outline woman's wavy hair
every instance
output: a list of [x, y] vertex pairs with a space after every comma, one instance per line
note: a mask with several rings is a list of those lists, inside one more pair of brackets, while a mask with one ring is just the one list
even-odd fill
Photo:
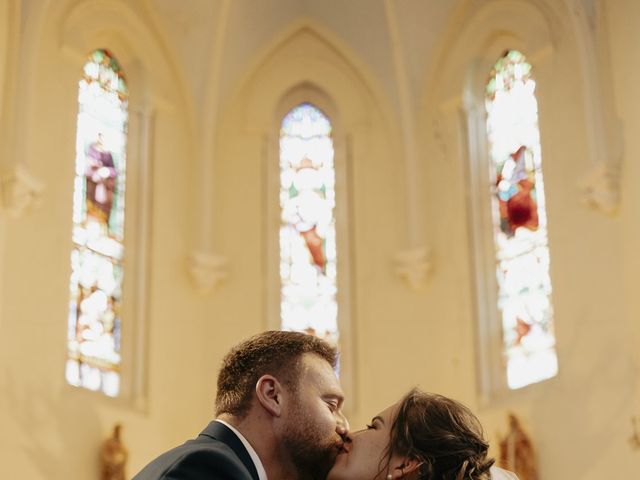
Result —
[[495, 461], [487, 456], [489, 444], [484, 439], [481, 424], [474, 414], [463, 404], [441, 395], [423, 392], [414, 388], [402, 398], [391, 428], [390, 441], [386, 451], [387, 467], [393, 453], [417, 460], [420, 464], [418, 478], [426, 480], [490, 480], [489, 470]]

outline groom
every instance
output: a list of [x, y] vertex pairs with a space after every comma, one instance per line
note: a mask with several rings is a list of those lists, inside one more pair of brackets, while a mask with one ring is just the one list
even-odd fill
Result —
[[342, 446], [348, 431], [348, 422], [342, 413], [343, 393], [333, 369], [337, 356], [336, 350], [324, 341], [312, 336], [296, 332], [268, 331], [249, 338], [232, 349], [225, 357], [218, 377], [216, 401], [216, 418], [196, 438], [161, 455], [145, 467], [133, 480], [249, 480], [324, 479]]

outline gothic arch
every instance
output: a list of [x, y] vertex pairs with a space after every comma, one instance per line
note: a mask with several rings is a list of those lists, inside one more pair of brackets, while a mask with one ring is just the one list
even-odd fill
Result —
[[561, 34], [561, 25], [550, 8], [541, 8], [537, 5], [544, 2], [521, 0], [493, 0], [476, 9], [467, 2], [452, 23], [443, 37], [442, 46], [436, 60], [437, 67], [423, 89], [423, 106], [440, 102], [434, 96], [439, 99], [446, 98], [448, 102], [457, 99], [462, 102], [469, 101], [469, 95], [476, 96], [481, 88], [477, 84], [483, 85], [486, 74], [507, 47], [525, 52], [534, 61], [552, 54]]
[[110, 49], [115, 52], [124, 69], [128, 72], [132, 82], [144, 82], [145, 88], [151, 91], [157, 102], [170, 104], [184, 103], [185, 93], [184, 85], [179, 68], [167, 51], [151, 26], [141, 19], [142, 12], [136, 12], [131, 4], [117, 0], [93, 0], [86, 2], [78, 3], [65, 13], [57, 28], [60, 48], [74, 58], [84, 58], [87, 51], [108, 44]]
[[[261, 172], [259, 183], [249, 190], [258, 189], [260, 193], [250, 193], [251, 206], [242, 205], [243, 217], [261, 217], [262, 227], [250, 231], [260, 232], [260, 244], [254, 258], [264, 265], [262, 272], [258, 272], [263, 296], [260, 327], [277, 328], [279, 315], [277, 266], [269, 252], [276, 252], [277, 238], [273, 233], [279, 224], [277, 201], [278, 176], [273, 167], [278, 167], [278, 142], [280, 125], [285, 114], [303, 101], [312, 103], [329, 117], [333, 127], [336, 173], [336, 224], [338, 231], [339, 318], [343, 351], [342, 381], [351, 399], [355, 397], [353, 377], [356, 345], [355, 293], [350, 287], [357, 275], [353, 245], [358, 241], [356, 234], [358, 220], [352, 213], [353, 201], [366, 181], [367, 171], [379, 167], [391, 172], [388, 179], [393, 185], [396, 166], [391, 147], [398, 144], [396, 130], [385, 121], [386, 102], [380, 100], [358, 66], [352, 64], [346, 56], [314, 26], [306, 22], [287, 31], [262, 55], [224, 106], [217, 131], [215, 188], [216, 204], [215, 220], [216, 231], [224, 231], [229, 216], [222, 212], [222, 205], [227, 205], [234, 196], [227, 186], [229, 179], [238, 177], [241, 169]], [[245, 270], [246, 260], [233, 258], [233, 271]], [[384, 145], [381, 152], [370, 146], [370, 137], [374, 137]], [[234, 144], [251, 145], [240, 154]], [[391, 218], [390, 223], [398, 222], [398, 218]], [[242, 264], [236, 270], [236, 261]]]
[[[70, 182], [47, 186], [48, 194], [55, 197], [60, 204], [68, 206], [66, 220], [70, 221], [76, 120], [77, 87], [87, 55], [96, 49], [109, 48], [125, 73], [130, 93], [127, 152], [127, 185], [135, 188], [128, 188], [125, 245], [126, 253], [122, 337], [122, 396], [131, 407], [146, 409], [146, 342], [151, 290], [148, 276], [151, 254], [153, 172], [159, 168], [165, 168], [178, 158], [190, 159], [190, 137], [188, 107], [181, 78], [151, 25], [144, 20], [145, 13], [143, 5], [115, 0], [93, 0], [84, 2], [54, 2], [32, 13], [38, 17], [27, 24], [32, 34], [24, 45], [23, 68], [37, 78], [45, 78], [59, 85], [54, 95], [37, 83], [28, 81], [21, 87], [20, 97], [25, 100], [20, 117], [16, 142], [19, 146], [20, 154], [42, 178], [68, 178]], [[177, 126], [170, 137], [156, 137], [155, 130], [166, 125], [167, 118]], [[42, 141], [34, 144], [28, 141], [35, 129]], [[43, 145], [56, 145], [56, 151], [42, 152]], [[65, 316], [57, 314], [63, 329]]]
[[576, 127], [584, 129], [585, 150], [576, 187], [581, 193], [583, 203], [593, 209], [608, 214], [615, 214], [619, 200], [619, 176], [622, 151], [621, 129], [613, 105], [606, 19], [600, 2], [565, 0], [561, 2], [546, 0], [494, 0], [484, 3], [468, 1], [462, 3], [443, 37], [434, 67], [425, 80], [421, 104], [421, 125], [439, 124], [439, 112], [434, 110], [435, 105], [446, 103], [451, 107], [456, 104], [469, 105], [479, 98], [478, 85], [495, 60], [507, 47], [524, 52], [536, 65], [537, 77], [540, 81], [538, 93], [541, 116], [554, 104], [566, 101], [559, 92], [562, 83], [570, 83], [579, 89], [579, 107], [585, 111]]
[[[430, 178], [444, 180], [445, 184], [456, 187], [445, 192], [442, 185], [430, 184], [430, 195], [455, 195], [466, 199], [459, 206], [467, 211], [466, 216], [456, 230], [471, 240], [454, 245], [459, 251], [447, 250], [446, 254], [459, 258], [467, 257], [469, 261], [458, 264], [457, 268], [466, 270], [471, 281], [464, 297], [470, 325], [476, 325], [476, 340], [471, 334], [467, 338], [470, 349], [477, 351], [480, 366], [477, 370], [480, 397], [484, 404], [506, 393], [502, 378], [500, 351], [501, 333], [494, 322], [497, 317], [495, 301], [497, 293], [491, 275], [495, 270], [495, 256], [492, 232], [487, 227], [493, 225], [487, 195], [488, 181], [488, 156], [485, 120], [484, 89], [493, 65], [506, 50], [519, 50], [534, 66], [541, 133], [543, 140], [543, 158], [547, 159], [545, 173], [551, 173], [551, 188], [558, 165], [552, 165], [555, 158], [552, 111], [557, 101], [555, 70], [558, 61], [575, 62], [561, 41], [560, 18], [545, 2], [513, 0], [496, 0], [481, 4], [467, 2], [452, 23], [445, 38], [434, 75], [423, 94], [420, 124], [433, 126], [433, 132], [425, 134], [425, 149], [431, 156], [442, 160], [429, 163]], [[432, 199], [432, 208], [438, 208]], [[444, 237], [435, 242], [442, 244]], [[572, 81], [579, 81], [577, 74]], [[433, 235], [442, 236], [437, 230]]]
[[[243, 129], [255, 132], [265, 131], [272, 122], [280, 97], [300, 85], [315, 85], [342, 107], [340, 121], [358, 129], [374, 115], [379, 121], [387, 121], [385, 133], [393, 142], [398, 143], [397, 122], [393, 121], [393, 109], [366, 64], [334, 35], [311, 19], [301, 18], [286, 28], [254, 56], [236, 82], [237, 87], [225, 98], [220, 98], [218, 90], [219, 59], [211, 58], [209, 68], [212, 78], [206, 97], [204, 124], [202, 128], [202, 147], [199, 154], [200, 170], [203, 174], [197, 188], [199, 190], [194, 229], [196, 240], [189, 267], [200, 292], [210, 292], [226, 274], [227, 265], [226, 258], [220, 255], [215, 240], [213, 187], [217, 182], [213, 174], [219, 159], [221, 130], [225, 130], [232, 110], [244, 113]], [[229, 5], [225, 4], [220, 27], [223, 28]]]
[[[338, 104], [342, 106], [345, 124], [354, 125], [363, 122], [375, 112], [385, 113], [384, 118], [394, 118], [386, 115], [390, 110], [387, 100], [383, 95], [373, 76], [363, 62], [353, 53], [329, 32], [309, 20], [301, 20], [287, 29], [268, 47], [258, 55], [240, 83], [248, 95], [246, 103], [257, 107], [258, 116], [253, 109], [247, 116], [249, 130], [270, 121], [259, 116], [262, 112], [273, 112], [280, 97], [272, 93], [279, 91], [281, 96], [296, 86], [303, 84], [317, 84]], [[280, 66], [285, 68], [284, 76]]]

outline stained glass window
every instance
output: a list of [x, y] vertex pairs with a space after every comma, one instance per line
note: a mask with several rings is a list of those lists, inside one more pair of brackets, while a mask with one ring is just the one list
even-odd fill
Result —
[[507, 384], [512, 390], [556, 376], [558, 367], [554, 335], [547, 225], [537, 104], [532, 67], [520, 52], [511, 50], [505, 53], [495, 64], [486, 87], [487, 128], [490, 150], [491, 177], [493, 184], [492, 197], [498, 290], [498, 310], [501, 316], [503, 340], [503, 353], [506, 364]]
[[283, 330], [303, 331], [324, 338], [333, 343], [338, 341], [337, 304], [336, 230], [334, 217], [335, 197], [334, 153], [331, 122], [316, 106], [304, 103], [291, 110], [285, 117], [281, 125], [280, 140], [280, 196], [281, 218], [280, 232], [281, 326]]
[[86, 388], [114, 397], [118, 395], [120, 387], [122, 285], [123, 273], [125, 194], [125, 151], [127, 136], [127, 87], [123, 73], [115, 58], [107, 50], [95, 50], [84, 65], [82, 78], [79, 83], [74, 190], [69, 314], [68, 319], [68, 353], [66, 367], [66, 378], [69, 384]]

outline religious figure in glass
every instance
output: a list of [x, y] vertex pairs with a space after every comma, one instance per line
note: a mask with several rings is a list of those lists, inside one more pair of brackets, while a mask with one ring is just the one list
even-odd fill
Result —
[[503, 347], [508, 387], [515, 389], [555, 376], [558, 370], [553, 323], [546, 208], [538, 116], [538, 109], [532, 68], [520, 52], [509, 50], [496, 62], [486, 86], [487, 129], [490, 151], [490, 176], [494, 179], [492, 195], [498, 293], [497, 304], [502, 326]]
[[510, 237], [514, 235], [516, 229], [520, 227], [536, 230], [539, 224], [537, 212], [538, 208], [535, 198], [535, 173], [531, 159], [532, 153], [524, 146], [520, 146], [515, 152], [511, 154], [502, 165], [497, 165], [497, 178], [496, 182], [500, 216], [500, 227], [503, 233]]
[[304, 103], [291, 110], [285, 117], [281, 125], [280, 144], [280, 197], [281, 215], [280, 238], [281, 316], [282, 329], [300, 331], [316, 335], [335, 343], [338, 339], [336, 287], [336, 242], [335, 221], [333, 212], [335, 204], [335, 173], [333, 163], [334, 150], [331, 135], [331, 125], [327, 117], [313, 105]]
[[120, 389], [120, 372], [121, 314], [124, 247], [125, 157], [127, 129], [127, 88], [123, 73], [115, 58], [107, 50], [95, 50], [89, 57], [83, 69], [84, 74], [79, 84], [73, 214], [69, 316], [68, 321], [68, 352], [65, 377], [70, 384], [102, 392], [110, 396], [117, 396]]
[[113, 203], [113, 199], [116, 182], [116, 171], [112, 155], [104, 146], [102, 133], [98, 133], [98, 137], [95, 142], [90, 145], [86, 157], [86, 168], [85, 172], [86, 182], [86, 190], [87, 214], [97, 218], [101, 223], [108, 224]]

